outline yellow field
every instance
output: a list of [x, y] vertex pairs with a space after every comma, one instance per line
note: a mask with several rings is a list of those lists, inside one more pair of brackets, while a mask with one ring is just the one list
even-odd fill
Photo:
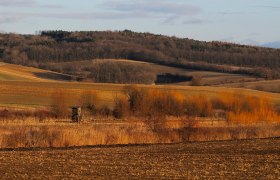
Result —
[[36, 68], [22, 66], [18, 65], [3, 63], [0, 62], [0, 80], [3, 81], [18, 81], [45, 82], [53, 82], [57, 81], [66, 80], [67, 77], [69, 76], [49, 71]]
[[[124, 85], [110, 84], [106, 84], [84, 83], [59, 81], [36, 76], [36, 73], [54, 73], [52, 72], [28, 67], [6, 64], [0, 64], [0, 106], [13, 106], [28, 107], [47, 106], [51, 105], [51, 100], [54, 93], [62, 90], [69, 94], [69, 103], [73, 105], [77, 104], [77, 100], [84, 91], [93, 90], [97, 91], [101, 97], [101, 104], [105, 104], [112, 105], [114, 97], [121, 92]], [[238, 88], [216, 87], [211, 87], [205, 86], [201, 87], [170, 85], [162, 85], [158, 86], [154, 85], [139, 85], [139, 87], [150, 89], [154, 88], [171, 91], [179, 92], [186, 96], [204, 94], [210, 97], [214, 97], [219, 94], [225, 92], [229, 92], [238, 93], [242, 92], [245, 94], [266, 97], [272, 101], [279, 103], [280, 101], [280, 94], [263, 92], [254, 90], [250, 90]]]

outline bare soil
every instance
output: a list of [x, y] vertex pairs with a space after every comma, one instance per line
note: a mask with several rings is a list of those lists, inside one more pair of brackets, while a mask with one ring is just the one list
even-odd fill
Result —
[[261, 140], [247, 140], [193, 143], [183, 144], [157, 145], [147, 145], [115, 146], [51, 149], [36, 149], [4, 150], [0, 151], [0, 165], [1, 179], [62, 179], [92, 179], [96, 178], [125, 179], [137, 178], [135, 179], [147, 178], [190, 179], [276, 179], [280, 177], [280, 139], [265, 139]]

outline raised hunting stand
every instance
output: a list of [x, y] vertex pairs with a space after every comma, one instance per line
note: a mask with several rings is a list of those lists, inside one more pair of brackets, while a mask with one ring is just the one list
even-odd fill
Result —
[[81, 107], [72, 107], [72, 121], [73, 123], [77, 123], [81, 122], [82, 116], [81, 111]]

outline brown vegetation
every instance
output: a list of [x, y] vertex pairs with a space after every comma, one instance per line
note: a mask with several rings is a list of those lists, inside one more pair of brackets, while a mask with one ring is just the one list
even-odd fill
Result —
[[186, 113], [187, 114], [191, 116], [206, 117], [211, 117], [213, 114], [213, 109], [212, 104], [207, 96], [203, 95], [198, 95], [200, 96], [192, 96], [185, 99], [184, 105]]
[[272, 103], [270, 102], [264, 97], [246, 96], [242, 94], [234, 93], [236, 94], [224, 93], [226, 94], [221, 94], [218, 98], [214, 99], [213, 102], [215, 108], [222, 109], [226, 111], [228, 116], [227, 118], [231, 123], [246, 124], [251, 124], [267, 122], [280, 122], [280, 116], [275, 109]]
[[135, 116], [150, 117], [159, 117], [161, 118], [168, 115], [174, 116], [178, 116], [183, 115], [183, 105], [182, 107], [184, 97], [179, 93], [163, 90], [158, 90], [154, 89], [148, 90], [142, 89], [134, 85], [130, 86], [125, 86], [123, 92], [126, 96], [129, 103], [131, 113]]
[[[57, 90], [52, 93], [52, 111], [44, 110], [46, 114], [52, 114], [58, 118], [70, 118], [70, 106], [82, 106], [83, 110], [83, 114], [91, 119], [97, 116], [103, 117], [103, 116], [112, 118], [112, 115], [118, 119], [136, 118], [145, 120], [149, 119], [153, 119], [158, 122], [164, 124], [166, 117], [182, 117], [186, 116], [191, 117], [196, 117], [217, 118], [224, 119], [233, 124], [254, 124], [270, 122], [279, 122], [279, 105], [276, 105], [265, 97], [257, 97], [254, 95], [250, 96], [242, 93], [222, 93], [216, 97], [211, 97], [204, 95], [183, 95], [177, 91], [158, 89], [148, 89], [133, 85], [124, 86], [121, 93], [116, 93], [112, 103], [112, 105], [100, 101], [101, 97], [99, 93], [96, 91], [89, 90], [80, 92], [76, 94], [70, 93], [66, 91]], [[6, 116], [4, 111], [2, 113], [2, 117]], [[14, 115], [20, 117], [15, 111]], [[45, 115], [36, 115], [40, 117]], [[80, 99], [77, 101], [74, 99]]]
[[[199, 70], [205, 70], [225, 72], [251, 74], [268, 79], [275, 79], [279, 78], [279, 69], [280, 65], [279, 56], [279, 50], [275, 49], [250, 46], [220, 42], [205, 42], [158, 35], [147, 33], [137, 33], [127, 30], [123, 31], [115, 32], [108, 31], [102, 32], [77, 32], [55, 31], [44, 31], [39, 35], [0, 34], [1, 39], [0, 44], [0, 59], [4, 59], [6, 62], [47, 68], [49, 63], [58, 62], [68, 62], [77, 60], [102, 59], [108, 58], [119, 59], [130, 59], [134, 60], [145, 61], [173, 66]], [[231, 64], [240, 68], [232, 68]], [[75, 72], [75, 67], [71, 69]]]
[[86, 91], [82, 93], [80, 100], [80, 106], [81, 106], [83, 110], [85, 110], [89, 112], [93, 115], [96, 115], [97, 113], [97, 103], [98, 103], [100, 98], [97, 92], [95, 91]]
[[34, 118], [40, 122], [42, 122], [47, 119], [53, 119], [57, 117], [54, 113], [47, 109], [38, 109], [33, 111], [27, 110], [6, 109], [1, 109], [3, 110], [0, 110], [0, 119], [2, 122], [5, 121], [11, 121], [20, 120], [24, 121], [30, 118]]
[[113, 113], [114, 117], [116, 117], [118, 119], [125, 118], [130, 114], [129, 109], [129, 103], [126, 97], [122, 95], [116, 95], [114, 99], [114, 106]]
[[[1, 131], [0, 136], [0, 148], [40, 147], [70, 147], [77, 146], [100, 145], [125, 144], [144, 144], [167, 143], [189, 142], [196, 141], [213, 141], [222, 140], [245, 139], [249, 139], [275, 137], [279, 137], [280, 132], [279, 125], [246, 126], [218, 127], [196, 127], [192, 125], [183, 127], [176, 129], [151, 129], [148, 124], [142, 123], [125, 123], [123, 124], [100, 124], [74, 125], [66, 124], [62, 125], [56, 124], [28, 125], [16, 125], [8, 124], [0, 126]], [[188, 123], [193, 123], [189, 121]]]
[[[210, 98], [204, 95], [184, 96], [178, 92], [155, 89], [146, 90], [135, 85], [130, 85], [128, 86], [124, 86], [122, 94], [116, 94], [114, 100], [114, 105], [112, 110], [106, 105], [98, 105], [99, 101], [99, 94], [95, 91], [87, 91], [81, 94], [80, 104], [86, 112], [90, 112], [89, 116], [94, 115], [103, 115], [107, 116], [112, 115], [118, 119], [123, 119], [131, 117], [136, 117], [144, 119], [147, 119], [155, 124], [163, 124], [167, 116], [180, 117], [186, 116], [195, 117], [210, 117], [217, 116], [216, 110], [222, 112], [226, 115], [217, 115], [234, 124], [254, 124], [280, 121], [280, 116], [275, 105], [264, 97], [249, 96], [241, 93], [223, 93], [216, 97]], [[67, 94], [64, 92], [56, 92], [53, 97], [53, 111], [57, 118], [68, 117], [70, 105], [66, 98]]]
[[118, 62], [102, 60], [96, 60], [90, 65], [83, 69], [81, 70], [83, 71], [87, 71], [91, 73], [87, 75], [87, 78], [93, 80], [93, 82], [111, 83], [124, 84], [152, 84], [156, 81], [156, 76], [149, 65], [145, 64], [141, 64], [122, 62], [120, 61]]

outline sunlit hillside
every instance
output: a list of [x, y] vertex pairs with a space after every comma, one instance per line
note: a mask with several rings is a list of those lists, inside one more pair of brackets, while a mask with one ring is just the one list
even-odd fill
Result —
[[20, 81], [39, 82], [43, 82], [62, 81], [67, 81], [71, 80], [71, 76], [66, 75], [53, 72], [36, 68], [28, 67], [19, 65], [11, 64], [4, 63], [0, 62], [0, 80], [3, 81]]

